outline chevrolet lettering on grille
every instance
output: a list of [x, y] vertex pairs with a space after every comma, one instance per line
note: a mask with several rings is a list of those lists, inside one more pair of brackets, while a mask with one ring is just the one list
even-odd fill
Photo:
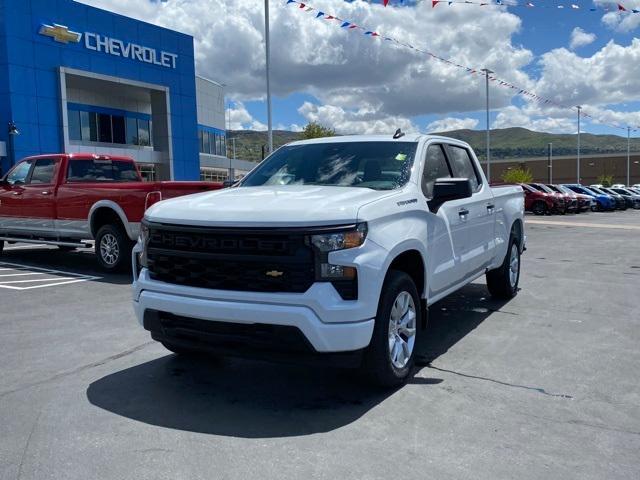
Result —
[[176, 234], [165, 232], [153, 232], [150, 236], [150, 243], [154, 246], [159, 246], [167, 248], [190, 249], [202, 251], [213, 251], [217, 250], [232, 251], [238, 250], [245, 251], [260, 251], [267, 250], [285, 253], [287, 250], [286, 242], [275, 240], [253, 239], [221, 238], [199, 235], [192, 235]]

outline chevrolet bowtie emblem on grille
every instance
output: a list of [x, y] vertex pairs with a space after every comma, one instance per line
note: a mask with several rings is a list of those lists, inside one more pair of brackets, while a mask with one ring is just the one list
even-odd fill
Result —
[[273, 270], [274, 271], [270, 271], [266, 272], [266, 275], [275, 278], [280, 277], [284, 275], [284, 272]]
[[40, 28], [39, 34], [53, 38], [57, 42], [66, 44], [71, 43], [79, 43], [83, 34], [69, 30], [69, 28], [65, 26], [56, 24], [50, 25], [43, 24]]

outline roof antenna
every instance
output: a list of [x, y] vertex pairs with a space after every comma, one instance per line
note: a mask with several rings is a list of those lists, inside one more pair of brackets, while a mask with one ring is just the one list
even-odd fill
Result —
[[405, 134], [406, 133], [402, 132], [400, 128], [398, 128], [393, 136], [393, 139], [398, 139], [404, 136]]

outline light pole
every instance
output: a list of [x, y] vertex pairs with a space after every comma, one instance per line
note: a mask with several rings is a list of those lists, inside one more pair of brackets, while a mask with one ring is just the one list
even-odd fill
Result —
[[630, 178], [630, 135], [631, 127], [627, 125], [627, 150], [626, 181], [626, 185], [629, 186], [631, 185]]
[[486, 68], [480, 70], [485, 73], [486, 101], [486, 151], [487, 173], [487, 179], [490, 183], [491, 179], [490, 149], [490, 122], [489, 99], [489, 74], [494, 73], [494, 72]]
[[549, 143], [548, 144], [548, 172], [549, 183], [553, 185], [553, 166], [552, 162], [553, 156], [553, 147], [551, 142]]
[[270, 38], [269, 15], [269, 0], [265, 0], [265, 37], [266, 59], [266, 73], [267, 95], [267, 107], [268, 129], [268, 152], [272, 154], [273, 148], [272, 112], [270, 82]]
[[21, 134], [19, 130], [13, 121], [8, 122], [9, 149], [9, 169], [15, 164], [15, 142], [14, 137]]
[[581, 146], [580, 144], [581, 136], [580, 138], [581, 131], [580, 126], [581, 128], [581, 106], [577, 106], [578, 116], [578, 122], [577, 145], [577, 183], [580, 184], [580, 150]]

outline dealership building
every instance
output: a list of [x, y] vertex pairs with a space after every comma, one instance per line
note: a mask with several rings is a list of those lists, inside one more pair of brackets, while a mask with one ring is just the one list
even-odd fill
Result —
[[224, 90], [221, 84], [196, 76], [193, 37], [69, 0], [0, 0], [0, 153], [3, 173], [18, 159], [35, 154], [66, 152], [86, 152], [104, 155], [121, 155], [134, 157], [146, 179], [192, 180], [197, 179], [224, 180], [229, 172], [244, 173], [253, 164], [227, 159], [226, 148]]

